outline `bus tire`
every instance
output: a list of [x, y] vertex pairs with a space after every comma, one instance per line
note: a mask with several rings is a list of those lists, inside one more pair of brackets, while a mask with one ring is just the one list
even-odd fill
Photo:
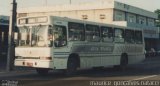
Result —
[[128, 58], [127, 54], [123, 54], [121, 57], [120, 64], [120, 68], [121, 70], [125, 70], [128, 64]]
[[122, 54], [121, 57], [120, 61], [120, 65], [115, 65], [114, 68], [120, 70], [125, 70], [128, 64], [128, 58], [127, 54]]
[[71, 57], [68, 59], [67, 66], [66, 75], [69, 76], [75, 75], [77, 71], [78, 65], [78, 61], [77, 57]]
[[44, 68], [36, 68], [37, 73], [40, 75], [44, 75], [48, 74], [49, 70], [50, 69]]

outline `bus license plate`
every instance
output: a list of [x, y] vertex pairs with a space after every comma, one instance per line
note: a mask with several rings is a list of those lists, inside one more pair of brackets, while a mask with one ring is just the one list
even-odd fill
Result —
[[27, 66], [28, 66], [32, 67], [33, 65], [33, 63], [31, 63], [27, 62]]

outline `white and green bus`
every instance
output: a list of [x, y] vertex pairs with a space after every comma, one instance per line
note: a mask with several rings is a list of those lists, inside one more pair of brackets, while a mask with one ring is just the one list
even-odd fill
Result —
[[15, 36], [16, 41], [15, 54], [15, 60], [14, 64], [17, 66], [32, 67], [36, 69], [39, 74], [46, 74], [50, 69], [57, 70], [65, 70], [67, 74], [74, 74], [77, 69], [83, 69], [97, 67], [104, 67], [115, 66], [124, 67], [129, 64], [139, 63], [145, 59], [144, 50], [144, 43], [143, 34], [142, 30], [139, 30], [135, 28], [131, 28], [113, 25], [93, 22], [86, 21], [67, 18], [66, 17], [46, 16], [36, 16], [34, 17], [30, 17], [18, 18], [17, 23], [18, 28], [18, 32]]

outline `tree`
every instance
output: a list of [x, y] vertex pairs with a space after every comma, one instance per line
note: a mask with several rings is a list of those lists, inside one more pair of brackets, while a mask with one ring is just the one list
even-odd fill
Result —
[[159, 28], [160, 26], [160, 9], [156, 9], [158, 10], [154, 10], [156, 11], [154, 12], [158, 14], [158, 19], [156, 20], [156, 24]]

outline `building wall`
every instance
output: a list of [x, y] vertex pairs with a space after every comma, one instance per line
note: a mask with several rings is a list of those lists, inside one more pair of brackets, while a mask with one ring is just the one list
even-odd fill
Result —
[[130, 27], [135, 28], [142, 29], [144, 30], [144, 34], [145, 38], [159, 38], [158, 34], [158, 30], [155, 26], [155, 19], [153, 17], [149, 17], [133, 13], [127, 11], [114, 9], [110, 8], [111, 9], [99, 9], [83, 10], [78, 10], [62, 11], [45, 12], [36, 13], [38, 12], [31, 13], [27, 13], [27, 16], [37, 16], [50, 15], [54, 16], [67, 17], [75, 19], [85, 20], [89, 21], [105, 23], [115, 24], [117, 25]]
[[8, 38], [9, 24], [9, 16], [0, 15], [0, 59], [1, 61], [5, 61], [7, 58], [6, 59], [8, 48]]
[[119, 10], [127, 12], [136, 14], [141, 15], [152, 18], [156, 18], [155, 19], [157, 18], [157, 14], [154, 13], [149, 11], [145, 10], [144, 9], [133, 6], [119, 2], [116, 2], [115, 0], [114, 7], [116, 10]]
[[54, 16], [67, 17], [75, 19], [78, 19], [83, 20], [96, 22], [107, 23], [112, 23], [113, 19], [113, 9], [100, 9], [96, 10], [81, 10], [67, 11], [63, 11], [49, 12], [34, 13], [29, 13], [25, 16], [38, 16], [49, 15]]
[[9, 16], [0, 15], [0, 25], [8, 25], [9, 23]]
[[109, 23], [120, 21], [126, 21], [131, 23], [140, 24], [143, 26], [154, 26], [155, 20], [156, 19], [158, 15], [152, 12], [136, 7], [122, 3], [112, 0], [100, 0], [102, 1], [88, 3], [80, 4], [62, 5], [50, 7], [38, 7], [26, 8], [18, 9], [18, 17], [27, 16], [31, 16], [46, 15], [50, 15], [57, 16], [74, 18], [84, 20], [92, 21], [96, 22]]
[[96, 17], [95, 15], [95, 21], [105, 23], [111, 23], [113, 20], [113, 9], [106, 9], [108, 10], [103, 9], [101, 10], [96, 10], [95, 13]]

